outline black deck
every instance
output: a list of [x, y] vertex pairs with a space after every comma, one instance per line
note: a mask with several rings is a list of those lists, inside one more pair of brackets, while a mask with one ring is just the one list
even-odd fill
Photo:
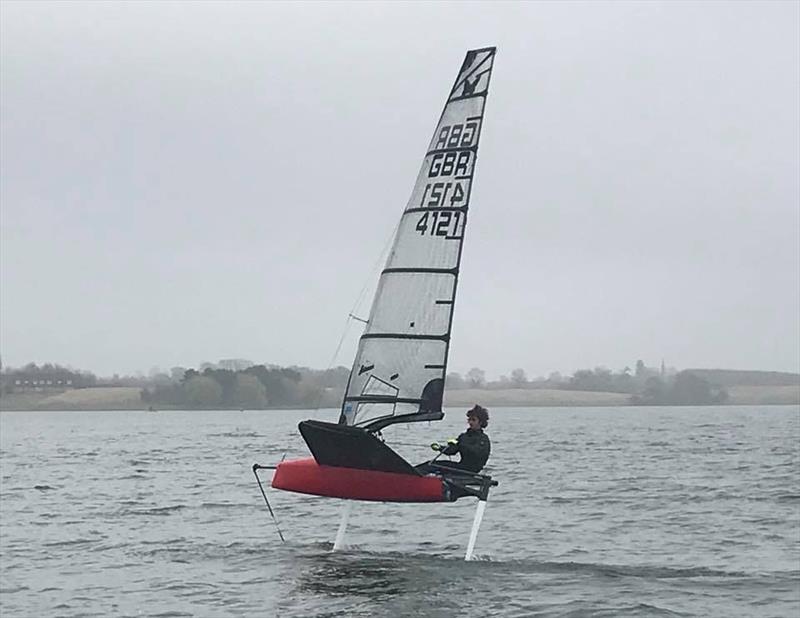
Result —
[[299, 429], [317, 463], [321, 465], [387, 472], [422, 476], [415, 468], [373, 434], [358, 427], [312, 420], [299, 422]]

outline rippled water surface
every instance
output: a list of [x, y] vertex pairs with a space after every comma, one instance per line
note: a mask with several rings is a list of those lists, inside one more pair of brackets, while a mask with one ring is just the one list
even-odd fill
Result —
[[[610, 616], [798, 616], [800, 608], [800, 409], [785, 407], [493, 409], [489, 432], [494, 444], [489, 470], [501, 483], [490, 496], [473, 563], [462, 561], [476, 501], [429, 505], [355, 503], [348, 531], [349, 550], [330, 553], [342, 507], [341, 501], [267, 490], [287, 540], [283, 545], [267, 513], [250, 467], [308, 454], [295, 425], [306, 417], [335, 420], [335, 411], [0, 413], [0, 614], [4, 616]], [[416, 463], [430, 455], [422, 446], [464, 430], [463, 410], [451, 410], [444, 422], [386, 429], [387, 441]]]

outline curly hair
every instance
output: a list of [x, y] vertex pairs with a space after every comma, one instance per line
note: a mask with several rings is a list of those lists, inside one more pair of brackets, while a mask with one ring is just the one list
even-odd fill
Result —
[[486, 428], [488, 424], [489, 418], [489, 413], [487, 409], [481, 406], [476, 404], [471, 409], [467, 411], [467, 417], [473, 417], [477, 418], [480, 424], [481, 428]]

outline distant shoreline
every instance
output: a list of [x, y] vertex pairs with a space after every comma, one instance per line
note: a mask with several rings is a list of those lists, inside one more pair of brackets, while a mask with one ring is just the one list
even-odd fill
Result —
[[[489, 408], [518, 407], [610, 407], [631, 406], [629, 394], [621, 393], [551, 389], [457, 389], [445, 391], [444, 407], [471, 406], [477, 402]], [[36, 392], [7, 394], [0, 397], [0, 411], [114, 411], [149, 410], [151, 405], [142, 401], [140, 395], [141, 389], [137, 387], [95, 387], [54, 392]], [[783, 386], [736, 386], [728, 387], [729, 398], [724, 405], [800, 405], [800, 385]], [[306, 409], [310, 406], [269, 406], [263, 409]], [[154, 406], [161, 409], [184, 409], [172, 406]], [[326, 401], [321, 407], [339, 407]]]

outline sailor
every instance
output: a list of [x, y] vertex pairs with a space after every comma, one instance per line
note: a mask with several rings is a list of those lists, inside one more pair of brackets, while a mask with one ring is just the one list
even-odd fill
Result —
[[460, 454], [461, 458], [459, 462], [442, 462], [439, 467], [448, 467], [475, 473], [479, 472], [485, 465], [490, 455], [490, 440], [483, 430], [487, 427], [489, 418], [488, 410], [477, 404], [467, 412], [468, 429], [455, 440], [450, 440], [446, 445], [435, 443], [431, 445], [432, 449], [446, 455]]

